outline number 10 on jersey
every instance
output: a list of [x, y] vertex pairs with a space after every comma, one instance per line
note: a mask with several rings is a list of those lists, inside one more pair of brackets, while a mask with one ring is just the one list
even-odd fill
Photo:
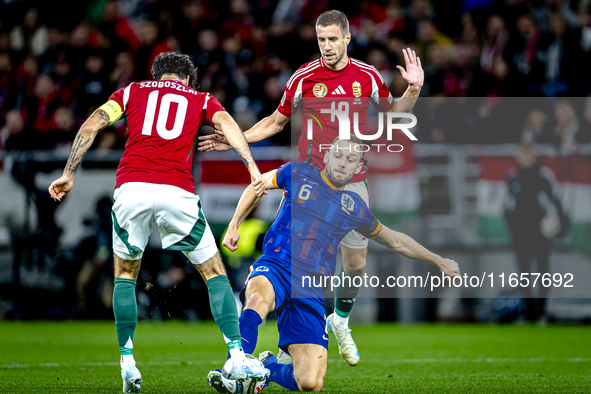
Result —
[[[158, 100], [160, 91], [156, 90], [149, 93], [144, 121], [142, 129], [142, 135], [151, 135], [157, 107], [160, 106], [157, 120], [156, 121], [156, 131], [163, 139], [170, 140], [176, 138], [181, 135], [188, 107], [188, 100], [183, 96], [171, 93], [164, 94], [159, 103]], [[172, 129], [167, 129], [167, 125], [171, 103], [175, 103], [178, 105]]]

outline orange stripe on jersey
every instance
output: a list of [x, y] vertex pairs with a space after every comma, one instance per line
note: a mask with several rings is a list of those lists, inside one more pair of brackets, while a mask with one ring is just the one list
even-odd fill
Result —
[[245, 290], [251, 273], [253, 272], [253, 269], [252, 264], [249, 268], [249, 273], [246, 278], [243, 286], [243, 290]]
[[277, 171], [276, 171], [273, 176], [272, 181], [273, 185], [277, 188], [280, 188], [277, 183], [277, 179], [276, 181], [277, 175]]
[[333, 189], [340, 190], [344, 190], [344, 187], [342, 187], [340, 188], [331, 183], [329, 179], [326, 176], [323, 170], [321, 173], [321, 177], [325, 182], [327, 185]]
[[381, 222], [378, 222], [378, 226], [376, 228], [371, 234], [370, 236], [372, 237], [376, 235], [382, 230], [383, 226]]

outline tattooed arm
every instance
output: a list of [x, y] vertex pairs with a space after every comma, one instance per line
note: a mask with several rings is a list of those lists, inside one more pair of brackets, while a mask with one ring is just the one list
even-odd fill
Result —
[[256, 195], [259, 196], [266, 194], [265, 189], [260, 172], [253, 158], [247, 141], [244, 135], [232, 117], [226, 111], [217, 111], [212, 118], [212, 122], [215, 129], [222, 131], [228, 142], [242, 160], [249, 170], [251, 177], [251, 181]]
[[109, 125], [111, 122], [109, 115], [107, 112], [99, 108], [91, 115], [81, 127], [74, 140], [68, 160], [62, 176], [53, 182], [49, 187], [49, 192], [52, 198], [57, 201], [61, 201], [64, 195], [72, 189], [75, 175], [84, 155], [92, 145], [97, 133]]

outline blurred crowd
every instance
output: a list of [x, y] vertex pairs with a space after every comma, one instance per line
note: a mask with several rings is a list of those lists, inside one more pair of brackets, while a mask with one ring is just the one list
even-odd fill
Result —
[[[377, 67], [395, 97], [403, 94], [407, 86], [396, 67], [403, 64], [402, 49], [410, 46], [418, 52], [425, 72], [425, 83], [414, 111], [419, 120], [415, 133], [421, 143], [510, 143], [555, 145], [558, 154], [569, 154], [591, 143], [591, 65], [591, 0], [385, 0], [363, 1], [311, 0], [62, 0], [56, 3], [38, 0], [0, 0], [0, 172], [4, 152], [36, 150], [68, 151], [82, 122], [115, 91], [134, 81], [153, 79], [149, 69], [159, 52], [180, 51], [189, 55], [198, 69], [200, 90], [210, 92], [228, 109], [244, 130], [275, 111], [289, 77], [303, 64], [319, 57], [314, 21], [324, 10], [339, 9], [349, 17], [352, 39], [347, 54]], [[12, 175], [27, 191], [27, 204], [37, 206], [37, 231], [11, 231], [14, 254], [13, 284], [21, 284], [1, 294], [0, 298], [20, 300], [11, 307], [12, 317], [111, 317], [112, 270], [110, 198], [98, 199], [95, 213], [85, 221], [87, 233], [73, 249], [56, 249], [61, 232], [53, 218], [56, 208], [45, 191], [36, 187], [35, 173], [63, 167], [63, 162], [30, 164], [28, 155], [12, 164]], [[155, 247], [150, 246], [139, 283], [140, 317], [208, 318], [209, 308], [192, 296], [178, 296], [198, 291], [206, 298], [206, 289], [196, 271], [182, 260]], [[93, 148], [105, 151], [124, 148], [126, 123], [122, 120], [100, 133]], [[286, 145], [291, 142], [290, 134], [283, 131], [262, 144]], [[238, 272], [242, 264], [225, 255], [232, 276]], [[261, 223], [253, 222], [253, 240], [260, 236]], [[51, 282], [42, 273], [52, 271], [61, 279]], [[52, 309], [56, 293], [62, 294], [61, 307]], [[41, 289], [36, 298], [30, 289]]]
[[[61, 1], [57, 3], [29, 0], [2, 0], [0, 6], [0, 150], [27, 149], [67, 149], [81, 123], [116, 90], [134, 81], [152, 79], [150, 68], [155, 56], [162, 52], [178, 50], [188, 54], [199, 68], [201, 90], [210, 92], [223, 103], [245, 130], [275, 110], [281, 98], [285, 84], [293, 72], [304, 63], [319, 57], [314, 25], [317, 15], [334, 7], [348, 14], [352, 36], [348, 55], [373, 65], [380, 71], [395, 96], [402, 95], [407, 86], [395, 67], [403, 62], [401, 49], [410, 46], [417, 50], [427, 75], [422, 95], [436, 98], [455, 97], [586, 97], [591, 90], [591, 77], [587, 71], [591, 63], [591, 24], [589, 0], [456, 0], [452, 1], [388, 0], [345, 2], [330, 0], [127, 0]], [[435, 123], [422, 133], [422, 142], [516, 142], [533, 136], [514, 133], [493, 141], [475, 139], [468, 133], [451, 133]], [[125, 125], [120, 123], [100, 134], [95, 149], [123, 148]], [[551, 100], [548, 125], [561, 127], [558, 113], [566, 111]], [[562, 140], [562, 130], [550, 130], [541, 142]], [[289, 144], [289, 135], [280, 133], [266, 143]], [[539, 115], [531, 114], [527, 121], [535, 125]], [[572, 108], [585, 118], [584, 108]]]

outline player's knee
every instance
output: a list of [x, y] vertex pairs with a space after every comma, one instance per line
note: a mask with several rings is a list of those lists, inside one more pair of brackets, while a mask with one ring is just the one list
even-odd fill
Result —
[[121, 278], [136, 279], [139, 273], [140, 263], [141, 265], [141, 260], [124, 260], [115, 258], [115, 277]]
[[321, 372], [318, 373], [316, 387], [314, 391], [322, 391], [325, 378], [326, 371], [325, 369], [323, 373]]
[[366, 259], [362, 258], [354, 257], [356, 258], [351, 258], [345, 261], [344, 262], [344, 269], [347, 274], [351, 276], [358, 276], [363, 274], [365, 270], [366, 266]]
[[298, 380], [298, 384], [301, 391], [321, 391], [323, 387], [323, 381], [313, 374], [307, 374], [309, 375], [301, 376]]
[[343, 248], [343, 265], [345, 272], [349, 275], [353, 276], [362, 275], [365, 269], [366, 265], [366, 259], [367, 249], [353, 249]]
[[318, 391], [316, 392], [322, 391], [323, 388], [324, 378], [318, 378], [316, 385], [316, 386], [313, 391]]
[[194, 264], [194, 265], [200, 273], [205, 281], [220, 275], [227, 275], [222, 261], [219, 252], [204, 262], [200, 264]]

